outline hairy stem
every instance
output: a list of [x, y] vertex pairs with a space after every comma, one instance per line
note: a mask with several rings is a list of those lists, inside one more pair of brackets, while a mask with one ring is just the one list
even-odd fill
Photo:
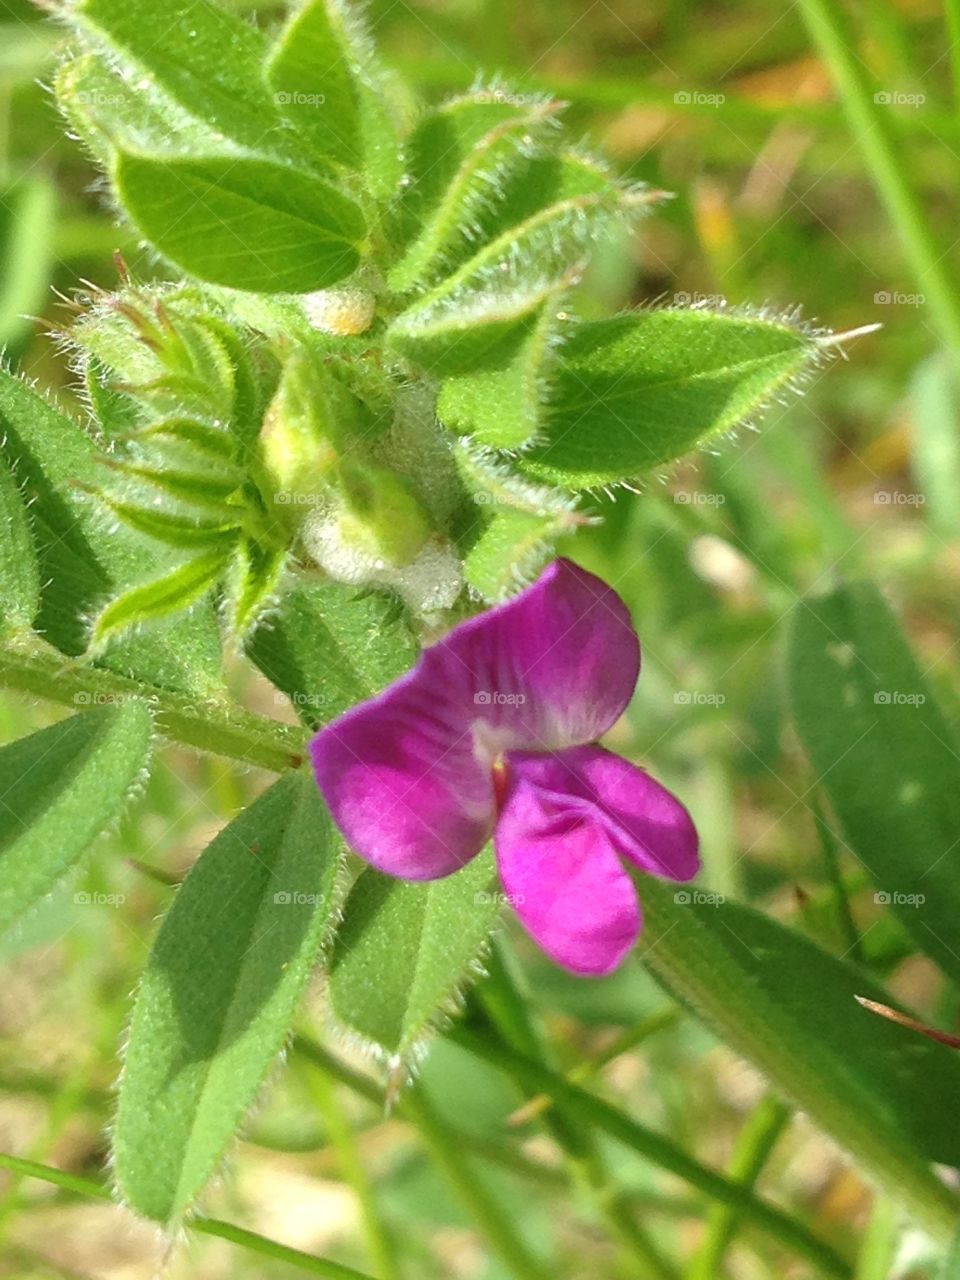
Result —
[[173, 742], [279, 773], [302, 764], [305, 732], [220, 700], [201, 700], [182, 694], [145, 685], [127, 677], [66, 658], [55, 650], [2, 648], [0, 652], [0, 687], [28, 693], [78, 710], [131, 698], [143, 700], [152, 710], [157, 731]]

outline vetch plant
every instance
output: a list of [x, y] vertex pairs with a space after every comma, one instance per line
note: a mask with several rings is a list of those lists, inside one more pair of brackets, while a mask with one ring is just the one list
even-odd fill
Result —
[[[789, 312], [726, 307], [719, 299], [600, 315], [586, 285], [609, 239], [640, 237], [664, 194], [632, 182], [563, 127], [563, 103], [493, 81], [429, 106], [381, 62], [358, 12], [339, 0], [309, 0], [259, 25], [207, 0], [116, 0], [77, 0], [57, 11], [67, 31], [54, 89], [70, 130], [101, 164], [117, 218], [155, 254], [155, 279], [135, 280], [120, 258], [115, 292], [86, 291], [58, 336], [83, 395], [71, 413], [7, 369], [0, 374], [0, 685], [67, 707], [65, 719], [0, 748], [0, 928], [21, 928], [140, 795], [161, 739], [279, 775], [197, 858], [160, 923], [134, 999], [111, 1145], [115, 1191], [128, 1206], [175, 1233], [185, 1222], [323, 1275], [359, 1274], [195, 1214], [283, 1047], [318, 1072], [327, 1132], [356, 1174], [349, 1132], [329, 1093], [336, 1078], [409, 1120], [510, 1275], [553, 1275], [475, 1178], [414, 1079], [440, 1032], [552, 1105], [545, 1125], [601, 1219], [638, 1258], [650, 1250], [607, 1175], [601, 1133], [686, 1180], [826, 1275], [850, 1274], [835, 1249], [736, 1177], [727, 1178], [555, 1069], [502, 937], [506, 904], [550, 957], [576, 974], [606, 975], [637, 950], [653, 977], [800, 1107], [935, 1239], [950, 1235], [958, 1199], [931, 1166], [960, 1163], [960, 1067], [947, 1048], [855, 1010], [852, 996], [889, 1004], [883, 984], [806, 936], [717, 892], [673, 890], [698, 871], [697, 833], [681, 801], [629, 759], [630, 733], [616, 737], [639, 674], [638, 632], [618, 588], [586, 570], [626, 488], [643, 494], [686, 453], [720, 445], [800, 386], [839, 341]], [[851, 844], [917, 946], [956, 979], [957, 877], [941, 846], [960, 826], [950, 731], [885, 606], [868, 588], [841, 587], [799, 609], [787, 659], [795, 726]], [[296, 1030], [312, 974], [333, 1045], [361, 1046], [387, 1075], [386, 1091]], [[255, 714], [236, 697], [238, 667], [290, 704], [288, 720]], [[718, 518], [726, 495], [685, 489], [668, 507], [678, 521]], [[726, 697], [663, 686], [662, 701], [720, 710]], [[397, 1275], [387, 1235], [368, 1213], [380, 1275]], [[890, 743], [908, 743], [919, 764], [904, 773]]]

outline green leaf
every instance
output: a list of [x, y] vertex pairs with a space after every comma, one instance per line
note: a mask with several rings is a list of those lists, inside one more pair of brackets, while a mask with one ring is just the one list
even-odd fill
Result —
[[550, 383], [544, 435], [523, 458], [523, 469], [535, 478], [575, 490], [605, 486], [661, 468], [715, 436], [753, 419], [779, 394], [795, 385], [803, 373], [814, 366], [821, 352], [815, 339], [788, 322], [706, 310], [644, 311], [577, 325], [558, 350]]
[[177, 1224], [196, 1201], [242, 1121], [285, 1038], [332, 914], [339, 859], [331, 825], [311, 776], [288, 773], [226, 827], [200, 857], [176, 897], [153, 946], [134, 1009], [124, 1069], [114, 1141], [115, 1175], [123, 1198], [136, 1210], [160, 1222]]
[[287, 549], [265, 546], [249, 538], [244, 538], [237, 547], [230, 564], [225, 581], [225, 601], [229, 633], [240, 640], [248, 635], [270, 605], [276, 602], [278, 590], [288, 558]]
[[358, 28], [359, 16], [334, 0], [308, 0], [291, 16], [267, 62], [266, 76], [274, 101], [297, 133], [306, 139], [320, 156], [330, 158], [362, 172], [375, 196], [389, 197], [403, 172], [400, 142], [391, 119], [389, 93], [365, 33]]
[[216, 585], [228, 562], [229, 546], [190, 559], [161, 577], [131, 588], [110, 602], [98, 616], [94, 624], [91, 641], [95, 648], [102, 647], [106, 642], [129, 628], [152, 622], [188, 608], [204, 596]]
[[129, 701], [87, 710], [0, 749], [0, 929], [4, 929], [44, 898], [77, 862], [101, 831], [118, 817], [131, 789], [147, 765], [152, 727], [150, 716], [142, 702]]
[[56, 189], [47, 179], [31, 178], [13, 183], [0, 193], [0, 347], [9, 359], [34, 329], [32, 318], [45, 305], [52, 264], [51, 249], [56, 218]]
[[959, 1202], [933, 1175], [928, 1161], [960, 1164], [960, 1060], [955, 1053], [859, 1008], [856, 994], [890, 1004], [892, 998], [867, 974], [819, 949], [814, 943], [750, 908], [645, 878], [641, 886], [646, 922], [644, 962], [671, 993], [686, 1002], [727, 1044], [766, 1074], [777, 1090], [802, 1109], [925, 1225], [939, 1234], [952, 1230]]
[[476, 237], [483, 246], [449, 276], [396, 318], [386, 333], [388, 341], [400, 352], [424, 365], [434, 374], [447, 375], [474, 372], [516, 329], [517, 323], [533, 315], [550, 299], [580, 277], [596, 242], [609, 228], [614, 218], [631, 216], [633, 197], [589, 158], [572, 152], [533, 161], [505, 198], [495, 205]]
[[199, 521], [186, 514], [147, 507], [114, 499], [108, 495], [103, 495], [103, 499], [114, 513], [127, 525], [138, 532], [155, 539], [167, 545], [182, 549], [222, 548], [226, 551], [230, 550], [236, 541], [238, 533], [236, 524], [213, 521], [207, 522]]
[[960, 411], [960, 389], [950, 357], [936, 354], [924, 361], [911, 378], [910, 391], [914, 422], [911, 443], [912, 458], [920, 490], [929, 505], [929, 518], [942, 537], [952, 539], [960, 534]]
[[492, 91], [459, 97], [435, 109], [425, 117], [410, 140], [409, 176], [397, 220], [416, 228], [416, 235], [400, 260], [389, 270], [388, 283], [400, 293], [434, 278], [444, 266], [449, 270], [467, 255], [481, 215], [487, 213], [490, 202], [500, 194], [506, 173], [521, 164], [555, 112], [558, 104], [536, 99], [529, 107], [514, 105], [504, 93], [500, 98]]
[[507, 509], [496, 513], [464, 559], [464, 574], [466, 581], [478, 591], [485, 600], [492, 602], [501, 601], [516, 591], [519, 585], [530, 583], [550, 556], [556, 538], [573, 527], [577, 519], [570, 511], [544, 515], [527, 511]]
[[790, 695], [794, 720], [810, 760], [839, 820], [845, 839], [876, 885], [876, 901], [887, 903], [920, 949], [933, 958], [956, 981], [960, 980], [960, 964], [955, 941], [960, 909], [960, 769], [957, 743], [890, 611], [872, 584], [842, 585], [827, 595], [802, 601], [793, 615], [789, 655]]
[[[102, 607], [104, 599], [152, 567], [141, 538], [110, 527], [82, 489], [100, 487], [103, 454], [80, 428], [16, 378], [0, 370], [0, 454], [8, 461], [28, 503], [40, 567], [41, 607], [35, 625], [45, 638], [71, 656], [86, 650], [90, 616]], [[108, 667], [160, 687], [212, 697], [222, 692], [220, 641], [213, 610], [200, 610], [162, 630], [118, 645], [97, 661]]]
[[40, 602], [40, 587], [39, 570], [30, 523], [21, 492], [4, 457], [0, 453], [0, 634], [14, 634], [29, 631]]
[[268, 679], [289, 698], [304, 721], [312, 726], [327, 722], [357, 703], [373, 696], [414, 665], [418, 648], [394, 602], [378, 593], [358, 594], [357, 590], [336, 584], [299, 587], [285, 596], [281, 613], [268, 626], [257, 629], [247, 643], [247, 653]]
[[512, 449], [525, 444], [542, 427], [549, 390], [551, 341], [557, 326], [556, 312], [557, 298], [550, 298], [538, 315], [522, 322], [484, 353], [473, 371], [447, 378], [442, 384], [437, 403], [437, 415], [447, 427], [461, 434], [471, 434], [482, 444], [495, 449]]
[[411, 1062], [425, 1037], [445, 1015], [453, 1011], [464, 984], [477, 976], [477, 960], [497, 919], [500, 900], [492, 855], [487, 851], [454, 875], [427, 883], [413, 883], [392, 879], [372, 870], [363, 871], [348, 897], [334, 948], [330, 978], [330, 998], [333, 1011], [344, 1027], [392, 1065]]
[[328, 183], [308, 173], [267, 160], [226, 155], [168, 159], [126, 152], [118, 154], [112, 175], [120, 198], [143, 235], [167, 258], [186, 272], [213, 283], [260, 292], [306, 292], [330, 286], [356, 270], [365, 227], [359, 207]]
[[[254, 25], [210, 0], [158, 0], [151, 4], [150, 20], [145, 22], [141, 11], [122, 0], [82, 0], [71, 12], [82, 28], [103, 42], [135, 71], [147, 72], [145, 90], [153, 87], [214, 133], [252, 150], [292, 158], [298, 153], [288, 132], [284, 130], [274, 103], [263, 82], [262, 65], [268, 49], [265, 37]], [[125, 111], [136, 110], [130, 102], [107, 104]], [[126, 82], [137, 84], [135, 97], [142, 91], [135, 73]]]

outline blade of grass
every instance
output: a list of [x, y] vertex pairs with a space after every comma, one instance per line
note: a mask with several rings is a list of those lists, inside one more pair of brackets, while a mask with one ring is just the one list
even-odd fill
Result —
[[[302, 1271], [331, 1280], [374, 1280], [371, 1276], [330, 1260], [306, 1253], [221, 1220], [203, 1217], [194, 1217], [186, 1224], [189, 1231], [226, 1240], [256, 1254], [286, 1263]], [[108, 1189], [95, 1181], [51, 1167], [5, 1153], [0, 1153], [0, 1167], [18, 1175], [40, 1180], [81, 1196], [112, 1202], [112, 1198]]]
[[956, 362], [960, 365], [960, 296], [948, 273], [943, 253], [932, 231], [903, 159], [908, 152], [895, 132], [889, 110], [876, 100], [874, 89], [864, 65], [855, 51], [855, 40], [840, 6], [830, 0], [800, 0], [800, 7], [814, 43], [836, 83], [853, 134], [869, 174], [895, 228], [912, 271], [928, 301], [932, 318]]

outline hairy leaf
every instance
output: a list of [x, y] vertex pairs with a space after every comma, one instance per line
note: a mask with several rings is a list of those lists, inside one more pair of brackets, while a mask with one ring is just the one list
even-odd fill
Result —
[[218, 835], [193, 867], [162, 924], [147, 964], [131, 1023], [114, 1140], [116, 1178], [123, 1198], [138, 1211], [162, 1223], [177, 1223], [197, 1199], [243, 1119], [284, 1040], [323, 939], [333, 907], [339, 857], [330, 822], [311, 777], [291, 773], [277, 782]]
[[359, 246], [366, 229], [358, 206], [325, 181], [306, 172], [262, 159], [224, 155], [172, 159], [125, 152], [119, 154], [112, 174], [120, 198], [142, 233], [162, 254], [185, 271], [204, 280], [249, 291], [276, 292], [306, 292], [323, 288], [351, 274], [359, 262]]
[[20, 490], [5, 458], [0, 453], [0, 635], [29, 631], [40, 602], [40, 585], [38, 564], [30, 523]]
[[333, 954], [330, 981], [330, 997], [333, 1011], [343, 1026], [384, 1059], [406, 1062], [443, 1015], [451, 1010], [462, 985], [474, 976], [477, 959], [496, 922], [500, 898], [491, 854], [485, 852], [452, 876], [427, 883], [411, 883], [389, 878], [373, 870], [363, 871], [348, 897]]
[[641, 888], [646, 919], [642, 958], [657, 978], [686, 1003], [735, 1050], [768, 1075], [774, 1086], [818, 1123], [894, 1195], [908, 1202], [923, 1190], [911, 1204], [919, 1219], [939, 1226], [958, 1203], [928, 1168], [927, 1161], [960, 1163], [960, 1060], [955, 1053], [862, 1010], [854, 1000], [857, 994], [889, 1003], [891, 999], [868, 974], [822, 951], [812, 942], [752, 909], [644, 878]]
[[97, 647], [129, 628], [152, 622], [188, 608], [215, 586], [226, 566], [230, 548], [224, 547], [188, 560], [160, 578], [132, 587], [110, 602], [97, 617], [92, 631], [92, 644]]
[[43, 306], [50, 281], [51, 246], [56, 216], [56, 190], [46, 178], [29, 178], [13, 183], [0, 193], [0, 348], [9, 358], [29, 336], [34, 325], [31, 319]]
[[404, 673], [416, 659], [417, 645], [391, 600], [374, 592], [360, 596], [356, 590], [336, 584], [296, 588], [284, 597], [283, 613], [255, 631], [247, 646], [247, 653], [269, 680], [291, 700], [303, 720], [312, 727], [330, 720], [358, 702], [369, 698]]
[[[0, 371], [0, 453], [7, 459], [29, 502], [42, 584], [41, 607], [35, 625], [56, 647], [73, 656], [87, 648], [88, 617], [102, 607], [105, 599], [151, 567], [140, 538], [108, 527], [99, 510], [79, 486], [97, 487], [102, 477], [101, 452], [80, 428], [16, 378]], [[209, 696], [222, 689], [219, 633], [211, 610], [198, 610], [157, 633], [118, 645], [100, 659], [103, 665], [159, 686]]]
[[0, 929], [5, 929], [47, 895], [76, 863], [103, 829], [119, 815], [130, 789], [148, 762], [151, 733], [150, 715], [142, 703], [130, 701], [87, 710], [0, 749]]
[[616, 483], [665, 466], [710, 438], [748, 421], [816, 362], [820, 351], [814, 339], [790, 323], [723, 312], [648, 310], [576, 326], [559, 348], [549, 388], [543, 435], [524, 458], [523, 469], [537, 478], [575, 490]]
[[960, 766], [957, 743], [892, 614], [874, 587], [862, 582], [838, 587], [827, 595], [803, 600], [794, 611], [790, 641], [790, 692], [794, 721], [822, 786], [829, 797], [850, 848], [869, 873], [877, 889], [876, 902], [890, 906], [919, 947], [956, 980], [960, 980], [960, 963], [955, 942], [960, 907]]

